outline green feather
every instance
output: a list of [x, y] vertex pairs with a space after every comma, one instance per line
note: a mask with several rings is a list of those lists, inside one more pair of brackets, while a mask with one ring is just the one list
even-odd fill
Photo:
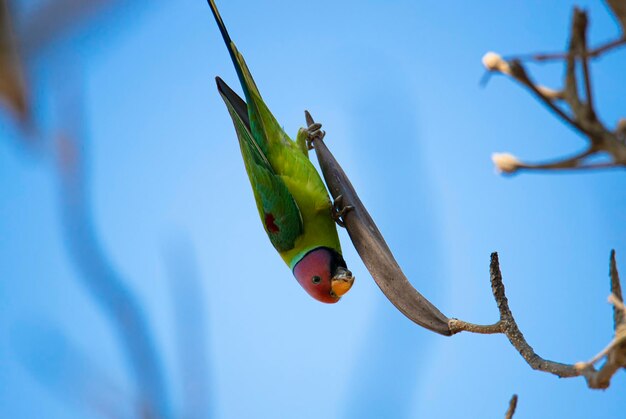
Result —
[[275, 174], [271, 165], [252, 137], [247, 125], [238, 114], [233, 105], [225, 94], [220, 92], [227, 106], [236, 130], [245, 166], [251, 183], [259, 213], [265, 229], [274, 247], [280, 252], [284, 252], [294, 248], [296, 239], [301, 236], [303, 231], [301, 215], [293, 198], [282, 179]]
[[[230, 54], [245, 96], [245, 102], [218, 77], [218, 89], [226, 103], [237, 132], [242, 154], [254, 192], [259, 212], [271, 242], [291, 269], [307, 252], [318, 247], [328, 247], [342, 254], [334, 220], [331, 216], [331, 201], [321, 178], [303, 150], [303, 145], [292, 141], [283, 130], [265, 104], [242, 56], [236, 48], [229, 35], [213, 0], [208, 0]], [[267, 214], [272, 214], [273, 220], [268, 220]], [[298, 140], [302, 144], [302, 134]]]

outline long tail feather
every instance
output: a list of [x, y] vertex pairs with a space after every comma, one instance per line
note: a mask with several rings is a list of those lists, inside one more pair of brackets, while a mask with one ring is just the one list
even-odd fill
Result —
[[232, 40], [225, 26], [217, 8], [213, 0], [207, 0], [210, 7], [217, 23], [222, 36], [231, 56], [236, 67], [239, 67], [236, 58], [235, 54], [231, 46]]
[[248, 103], [250, 103], [250, 91], [252, 91], [259, 96], [258, 90], [251, 76], [243, 58], [237, 49], [230, 36], [218, 10], [214, 0], [207, 0], [217, 23], [234, 65]]

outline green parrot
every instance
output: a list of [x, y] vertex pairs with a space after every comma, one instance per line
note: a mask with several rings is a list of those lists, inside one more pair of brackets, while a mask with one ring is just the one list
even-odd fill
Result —
[[314, 298], [325, 303], [335, 303], [351, 288], [354, 279], [343, 258], [335, 223], [335, 210], [322, 180], [308, 157], [309, 144], [318, 135], [322, 135], [319, 123], [307, 129], [300, 128], [295, 142], [285, 133], [265, 104], [243, 58], [232, 41], [213, 0], [208, 1], [234, 65], [246, 99], [241, 99], [220, 77], [216, 78], [217, 88], [225, 103], [234, 124], [245, 166], [252, 187], [260, 218], [272, 244], [292, 271], [299, 284]]

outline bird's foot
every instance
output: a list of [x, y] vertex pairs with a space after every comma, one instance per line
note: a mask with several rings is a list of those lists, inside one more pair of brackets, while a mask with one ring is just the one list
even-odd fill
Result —
[[332, 207], [332, 216], [335, 222], [341, 227], [345, 228], [345, 221], [344, 219], [346, 214], [354, 209], [354, 207], [350, 205], [343, 205], [343, 195], [338, 195], [334, 201]]
[[322, 124], [320, 123], [313, 123], [307, 127], [306, 132], [307, 130], [307, 137], [306, 144], [308, 149], [311, 150], [314, 148], [313, 142], [317, 139], [323, 139], [325, 135], [325, 131], [321, 130]]
[[314, 140], [318, 139], [322, 140], [325, 135], [325, 131], [321, 130], [322, 124], [315, 122], [309, 112], [305, 110], [305, 118], [307, 123], [307, 127], [306, 131], [307, 133], [307, 137], [306, 144], [308, 149], [310, 150], [314, 148]]

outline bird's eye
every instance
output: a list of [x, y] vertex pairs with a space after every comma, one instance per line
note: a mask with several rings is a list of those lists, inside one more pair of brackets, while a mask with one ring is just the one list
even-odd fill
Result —
[[319, 276], [313, 276], [312, 278], [312, 282], [315, 284], [319, 284], [321, 281], [321, 277]]

